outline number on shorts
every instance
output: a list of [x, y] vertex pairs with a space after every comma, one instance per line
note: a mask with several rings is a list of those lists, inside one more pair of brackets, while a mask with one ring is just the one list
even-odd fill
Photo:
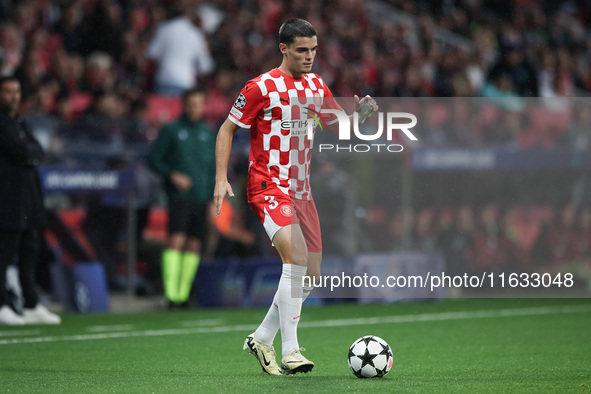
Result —
[[265, 196], [265, 200], [268, 201], [269, 201], [269, 208], [272, 209], [276, 209], [279, 204], [275, 199], [275, 197], [273, 196]]

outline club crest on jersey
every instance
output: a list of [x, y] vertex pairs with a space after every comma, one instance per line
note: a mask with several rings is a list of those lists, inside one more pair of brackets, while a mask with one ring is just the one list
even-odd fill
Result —
[[280, 211], [283, 216], [287, 217], [291, 217], [292, 215], [292, 209], [290, 205], [283, 205], [280, 207]]
[[239, 109], [243, 108], [246, 104], [246, 100], [245, 96], [241, 93], [236, 100], [233, 106]]

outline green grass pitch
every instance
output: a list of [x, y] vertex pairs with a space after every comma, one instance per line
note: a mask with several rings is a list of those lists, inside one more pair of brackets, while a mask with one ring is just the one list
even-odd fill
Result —
[[[472, 299], [396, 304], [346, 304], [304, 308], [299, 333], [300, 345], [308, 349], [304, 354], [317, 364], [311, 373], [292, 376], [270, 376], [263, 374], [255, 358], [242, 349], [243, 340], [257, 325], [265, 313], [264, 309], [234, 310], [200, 310], [181, 312], [159, 312], [138, 314], [66, 315], [61, 326], [0, 327], [0, 392], [49, 393], [113, 392], [120, 393], [223, 392], [269, 392], [282, 389], [293, 393], [344, 392], [582, 392], [591, 390], [591, 299]], [[368, 334], [378, 335], [388, 341], [393, 350], [395, 362], [391, 372], [382, 379], [357, 379], [348, 369], [346, 357], [349, 346], [357, 338]], [[274, 343], [280, 354], [279, 335]]]

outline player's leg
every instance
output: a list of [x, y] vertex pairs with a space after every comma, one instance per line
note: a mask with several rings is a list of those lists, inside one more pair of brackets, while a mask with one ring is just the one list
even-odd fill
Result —
[[[307, 266], [306, 275], [318, 279], [320, 276], [320, 265], [322, 257], [322, 246], [319, 223], [315, 207], [313, 203], [291, 201], [294, 214], [297, 214], [296, 220], [291, 220], [300, 224], [298, 235], [303, 232], [307, 250], [314, 250], [307, 253]], [[280, 327], [279, 312], [278, 293], [276, 293], [272, 304], [263, 321], [255, 333], [258, 340], [266, 344], [272, 344], [277, 333]], [[303, 293], [302, 302], [307, 298], [313, 288], [312, 284], [304, 282], [302, 292]], [[268, 225], [273, 220], [267, 220], [265, 226], [269, 233]], [[291, 234], [288, 238], [290, 240], [293, 238]], [[273, 237], [274, 244], [277, 239]], [[292, 258], [289, 255], [287, 259]]]
[[303, 234], [307, 244], [308, 252], [307, 278], [304, 283], [304, 301], [313, 289], [313, 282], [319, 283], [321, 272], [322, 250], [322, 241], [320, 224], [314, 200], [313, 199], [308, 201], [304, 200], [300, 200], [294, 201], [294, 205], [298, 213], [298, 217]]
[[[291, 236], [294, 241], [299, 237], [304, 240], [307, 252], [306, 263], [307, 267], [305, 275], [309, 278], [318, 280], [320, 277], [320, 268], [322, 257], [322, 244], [320, 228], [317, 212], [313, 200], [309, 201], [303, 200], [292, 200], [292, 209], [296, 213], [299, 224], [299, 232], [298, 237]], [[301, 355], [298, 351], [293, 351], [282, 359], [282, 367], [285, 373], [306, 372], [312, 369], [314, 364]], [[313, 289], [313, 282], [307, 279], [303, 281], [302, 294], [302, 302], [305, 300]], [[282, 336], [283, 334], [283, 325], [282, 327]]]
[[[272, 344], [280, 328], [279, 319], [279, 314], [277, 298], [277, 294], [275, 294], [273, 301], [263, 321], [256, 332], [258, 338], [262, 343]], [[322, 252], [308, 252], [308, 260], [306, 276], [311, 278], [312, 282], [304, 280], [303, 287], [303, 292], [302, 303], [306, 300], [313, 289], [314, 280], [317, 284], [320, 277], [320, 266], [322, 258]]]
[[297, 337], [297, 325], [300, 319], [303, 291], [303, 280], [307, 270], [307, 265], [308, 253], [304, 237], [298, 224], [283, 227], [272, 239], [283, 262], [282, 273], [279, 283], [277, 293], [277, 299], [282, 337], [282, 353], [284, 356], [293, 350], [299, 348]]
[[308, 262], [306, 278], [310, 278], [304, 281], [303, 294], [303, 298], [304, 302], [307, 299], [314, 287], [313, 284], [319, 282], [321, 274], [321, 270], [322, 252], [308, 252]]
[[302, 295], [302, 282], [306, 271], [307, 257], [307, 249], [299, 226], [290, 224], [279, 229], [274, 235], [272, 240], [282, 260], [282, 272], [277, 291], [270, 309], [258, 329], [246, 339], [244, 347], [257, 356], [264, 371], [273, 375], [282, 374], [275, 360], [276, 355], [272, 344], [277, 331], [281, 326], [282, 338], [282, 348], [284, 356], [293, 352], [297, 353], [294, 362], [289, 365], [297, 372], [307, 372], [313, 367], [313, 363], [305, 359], [299, 352], [299, 345], [297, 339], [297, 325], [301, 311]]
[[299, 224], [292, 224], [281, 229], [272, 239], [283, 261], [282, 273], [277, 290], [277, 299], [282, 342], [282, 368], [284, 373], [291, 374], [299, 372], [308, 372], [314, 367], [314, 363], [308, 360], [302, 355], [297, 336], [297, 328], [300, 318], [303, 299], [303, 282], [307, 271], [308, 257], [307, 245]]
[[[291, 241], [291, 224], [293, 220], [290, 207], [291, 203], [289, 196], [285, 196], [278, 190], [269, 190], [268, 194], [254, 196], [249, 202], [253, 212], [263, 225], [267, 234], [277, 247], [276, 240], [284, 239]], [[273, 345], [273, 339], [280, 326], [279, 319], [279, 289], [275, 295], [273, 302], [265, 318], [257, 330], [246, 338], [243, 349], [247, 350], [257, 358], [263, 370], [267, 373], [274, 375], [279, 375], [283, 373], [277, 364], [275, 352]], [[292, 263], [291, 253], [287, 251], [283, 253], [285, 257], [284, 262]], [[275, 237], [279, 232], [283, 232], [284, 236]]]

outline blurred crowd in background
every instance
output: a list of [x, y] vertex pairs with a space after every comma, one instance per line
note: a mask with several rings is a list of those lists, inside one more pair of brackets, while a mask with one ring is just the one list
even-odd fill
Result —
[[[349, 97], [361, 93], [381, 97], [488, 97], [571, 97], [591, 91], [591, 37], [589, 30], [591, 7], [587, 3], [571, 1], [477, 0], [367, 2], [359, 0], [292, 2], [273, 0], [246, 1], [234, 0], [201, 1], [197, 0], [58, 0], [5, 2], [0, 1], [0, 68], [3, 75], [14, 74], [22, 81], [24, 97], [23, 109], [48, 147], [53, 135], [72, 140], [111, 142], [115, 147], [124, 142], [148, 142], [154, 139], [160, 124], [171, 116], [157, 107], [170, 105], [167, 100], [157, 101], [160, 92], [176, 92], [166, 89], [167, 73], [184, 71], [171, 70], [168, 64], [192, 61], [190, 57], [157, 49], [157, 28], [180, 19], [191, 20], [206, 44], [183, 41], [184, 46], [198, 52], [192, 83], [205, 87], [209, 94], [207, 119], [215, 129], [223, 119], [245, 81], [278, 65], [277, 32], [279, 26], [288, 16], [307, 18], [318, 29], [320, 46], [313, 69], [330, 85], [335, 96]], [[479, 142], [475, 137], [467, 139], [466, 143]], [[443, 139], [440, 143], [457, 143]]]
[[[307, 18], [319, 32], [319, 48], [314, 67], [338, 98], [366, 93], [378, 97], [490, 97], [492, 105], [475, 112], [459, 102], [428, 107], [423, 114], [427, 121], [419, 134], [424, 147], [462, 146], [466, 147], [557, 148], [591, 149], [591, 110], [583, 99], [575, 105], [554, 104], [538, 107], [524, 104], [521, 98], [534, 97], [561, 99], [590, 95], [591, 85], [591, 4], [577, 1], [489, 0], [404, 1], [321, 0], [303, 1], [259, 0], [66, 0], [20, 1], [0, 0], [0, 74], [17, 76], [22, 83], [24, 116], [48, 153], [48, 164], [72, 166], [87, 164], [109, 166], [115, 156], [140, 163], [162, 125], [181, 114], [179, 91], [195, 86], [203, 87], [208, 94], [205, 117], [212, 129], [217, 130], [246, 81], [279, 65], [277, 30], [288, 17]], [[431, 207], [416, 207], [417, 214], [398, 220], [393, 212], [390, 239], [397, 240], [397, 222], [413, 228], [412, 248], [446, 250], [462, 243], [466, 258], [481, 266], [492, 260], [514, 259], [527, 266], [538, 252], [548, 262], [566, 256], [589, 256], [591, 214], [587, 210], [567, 220], [569, 206], [549, 207], [531, 221], [529, 207], [508, 207], [500, 219], [498, 206], [489, 209], [483, 206], [453, 206], [439, 211]], [[245, 148], [232, 158], [233, 182], [241, 183], [246, 167], [249, 137], [247, 132], [237, 134], [237, 143]], [[240, 204], [230, 221], [241, 221], [240, 229], [257, 232], [246, 204]], [[179, 39], [187, 51], [176, 51], [165, 41], [181, 31], [190, 32]], [[535, 234], [511, 227], [516, 216], [520, 223], [535, 223]], [[248, 246], [253, 243], [253, 235], [241, 233], [237, 239]], [[563, 239], [576, 239], [580, 250], [569, 241], [568, 251], [560, 252]], [[508, 256], [500, 257], [489, 252], [496, 247]], [[550, 240], [534, 247], [543, 233]], [[190, 80], [175, 77], [192, 71]], [[461, 233], [466, 239], [458, 240], [454, 233]], [[256, 253], [270, 249], [254, 248]], [[495, 226], [488, 225], [494, 216]]]

